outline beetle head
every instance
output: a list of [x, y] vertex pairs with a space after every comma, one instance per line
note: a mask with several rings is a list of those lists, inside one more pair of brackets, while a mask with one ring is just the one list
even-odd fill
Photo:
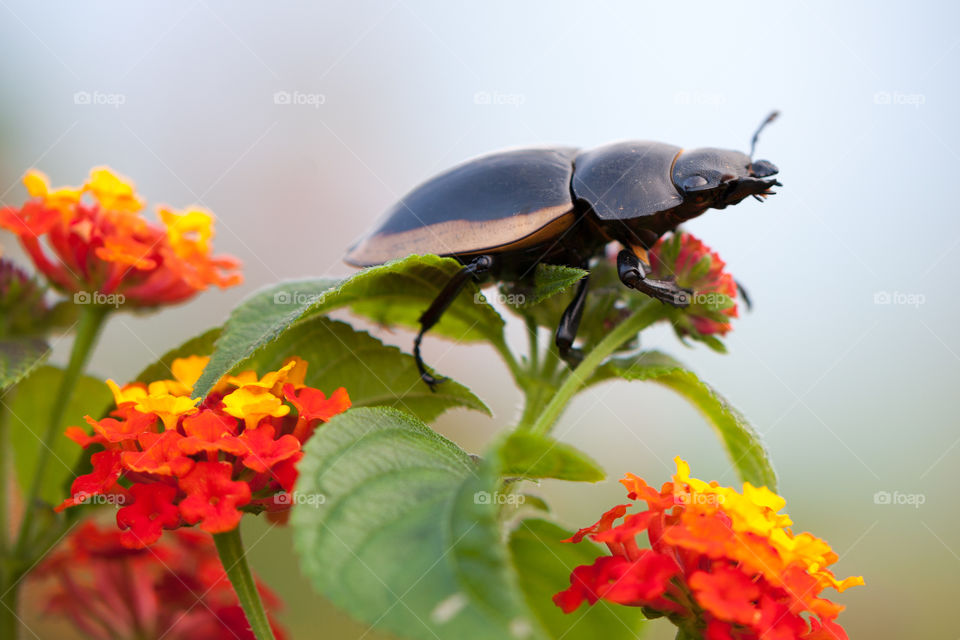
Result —
[[748, 196], [761, 198], [772, 194], [771, 188], [781, 184], [774, 179], [766, 179], [778, 173], [777, 167], [767, 160], [752, 161], [748, 155], [738, 151], [709, 148], [702, 148], [681, 153], [674, 164], [672, 178], [674, 185], [683, 196], [686, 203], [701, 212], [707, 208], [721, 209], [738, 203]]

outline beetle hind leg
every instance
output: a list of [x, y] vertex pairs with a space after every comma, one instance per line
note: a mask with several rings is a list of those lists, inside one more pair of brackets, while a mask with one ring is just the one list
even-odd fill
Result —
[[625, 286], [639, 291], [661, 302], [677, 307], [689, 307], [693, 291], [679, 287], [675, 282], [664, 280], [656, 280], [647, 278], [650, 272], [650, 267], [631, 250], [623, 248], [618, 255], [617, 261], [619, 278]]
[[420, 329], [414, 340], [413, 353], [420, 377], [432, 391], [436, 391], [436, 386], [443, 382], [446, 378], [436, 377], [427, 370], [421, 355], [421, 343], [424, 336], [439, 320], [456, 298], [469, 279], [483, 274], [490, 270], [494, 263], [493, 257], [488, 255], [481, 255], [463, 267], [451, 278], [424, 313], [419, 317]]

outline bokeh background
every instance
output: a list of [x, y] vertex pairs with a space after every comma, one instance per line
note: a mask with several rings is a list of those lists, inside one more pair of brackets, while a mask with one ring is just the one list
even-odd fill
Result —
[[[784, 115], [761, 139], [758, 155], [780, 165], [784, 189], [762, 206], [753, 201], [694, 220], [687, 228], [719, 251], [755, 298], [756, 310], [737, 321], [725, 356], [679, 344], [667, 330], [651, 331], [646, 344], [668, 349], [721, 390], [750, 418], [769, 444], [796, 525], [825, 537], [840, 554], [839, 575], [863, 574], [868, 584], [838, 598], [850, 607], [840, 618], [853, 638], [956, 637], [952, 608], [960, 590], [960, 510], [956, 509], [960, 442], [955, 408], [960, 354], [957, 285], [960, 231], [954, 172], [960, 158], [960, 129], [957, 124], [960, 4], [948, 2], [673, 3], [669, 2], [276, 2], [1, 2], [0, 9], [0, 198], [13, 205], [25, 198], [18, 179], [29, 166], [43, 169], [59, 184], [80, 183], [91, 166], [104, 163], [133, 178], [150, 202], [205, 205], [218, 215], [217, 249], [243, 258], [247, 280], [242, 289], [205, 294], [189, 305], [148, 316], [115, 315], [92, 365], [94, 372], [123, 380], [182, 340], [223, 321], [232, 305], [261, 285], [292, 277], [344, 274], [343, 250], [409, 187], [456, 162], [499, 147], [554, 143], [587, 147], [619, 139], [646, 138], [678, 144], [746, 149], [753, 129], [772, 107]], [[617, 382], [584, 394], [565, 415], [556, 434], [589, 452], [606, 466], [612, 479], [600, 485], [545, 484], [542, 488], [562, 522], [579, 527], [623, 497], [616, 479], [627, 471], [665, 480], [674, 455], [684, 455], [700, 477], [736, 481], [719, 444], [696, 413], [666, 390]], [[254, 566], [288, 601], [284, 620], [298, 638], [384, 638], [323, 604], [299, 578], [287, 531], [248, 522]], [[445, 415], [435, 427], [474, 452], [515, 418], [519, 398], [492, 351], [431, 340], [427, 360], [470, 386], [495, 409], [494, 420], [462, 411]], [[28, 601], [27, 620], [38, 637], [70, 638], [70, 631], [49, 625]], [[410, 333], [379, 335], [408, 348]], [[0, 236], [7, 255], [17, 255], [11, 236]], [[673, 637], [665, 626], [650, 637]]]

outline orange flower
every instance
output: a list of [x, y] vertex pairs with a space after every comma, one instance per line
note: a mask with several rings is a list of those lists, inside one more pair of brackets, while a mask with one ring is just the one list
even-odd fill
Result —
[[[236, 528], [244, 512], [284, 513], [291, 504], [274, 498], [276, 494], [291, 490], [297, 476], [296, 465], [302, 456], [302, 445], [319, 425], [351, 406], [344, 389], [335, 390], [328, 401], [321, 391], [303, 385], [307, 362], [293, 357], [280, 368], [261, 377], [251, 370], [221, 380], [205, 400], [191, 398], [193, 386], [209, 358], [192, 356], [175, 360], [170, 366], [175, 379], [124, 385], [108, 382], [118, 408], [103, 420], [86, 419], [95, 432], [92, 436], [79, 427], [69, 427], [67, 436], [85, 448], [96, 444], [106, 449], [93, 454], [94, 472], [77, 478], [72, 487], [72, 496], [57, 508], [61, 510], [84, 502], [98, 493], [120, 493], [124, 499], [117, 515], [118, 527], [125, 530], [120, 542], [136, 548], [151, 544], [159, 538], [162, 530], [195, 523], [208, 532], [219, 533]], [[299, 398], [286, 399], [281, 385], [290, 393], [299, 385]], [[291, 405], [299, 412], [293, 415]]]
[[[847, 639], [845, 631], [833, 621], [843, 608], [819, 596], [828, 587], [841, 591], [864, 582], [859, 576], [838, 580], [827, 567], [838, 559], [827, 543], [809, 533], [793, 534], [789, 516], [780, 512], [786, 502], [770, 490], [745, 483], [742, 492], [690, 477], [689, 465], [677, 457], [677, 474], [658, 491], [630, 473], [622, 480], [630, 499], [646, 501], [649, 510], [626, 516], [629, 505], [618, 505], [606, 513], [597, 523], [578, 532], [568, 541], [577, 542], [588, 536], [595, 541], [606, 544], [612, 555], [598, 558], [593, 565], [577, 567], [572, 574], [570, 588], [555, 595], [554, 602], [569, 614], [585, 601], [593, 605], [599, 598], [624, 605], [645, 607], [651, 615], [666, 616], [690, 637], [708, 640], [810, 640]], [[646, 531], [651, 548], [640, 548], [636, 537]]]
[[164, 226], [149, 222], [139, 214], [145, 205], [130, 182], [104, 167], [92, 169], [89, 179], [80, 188], [64, 187], [52, 189], [45, 175], [37, 171], [27, 172], [24, 182], [31, 199], [20, 208], [0, 208], [0, 227], [14, 232], [39, 271], [55, 286], [64, 292], [77, 294], [76, 299], [81, 302], [149, 307], [182, 302], [212, 285], [224, 288], [241, 283], [239, 264], [234, 258], [212, 256], [210, 242], [213, 236], [213, 219], [209, 213], [196, 209], [180, 214], [168, 209], [159, 210]]

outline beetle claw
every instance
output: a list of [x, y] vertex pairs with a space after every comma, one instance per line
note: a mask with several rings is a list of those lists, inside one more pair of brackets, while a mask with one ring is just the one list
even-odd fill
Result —
[[431, 392], [437, 393], [437, 386], [449, 379], [446, 377], [437, 377], [423, 370], [420, 375], [421, 380], [430, 388]]

